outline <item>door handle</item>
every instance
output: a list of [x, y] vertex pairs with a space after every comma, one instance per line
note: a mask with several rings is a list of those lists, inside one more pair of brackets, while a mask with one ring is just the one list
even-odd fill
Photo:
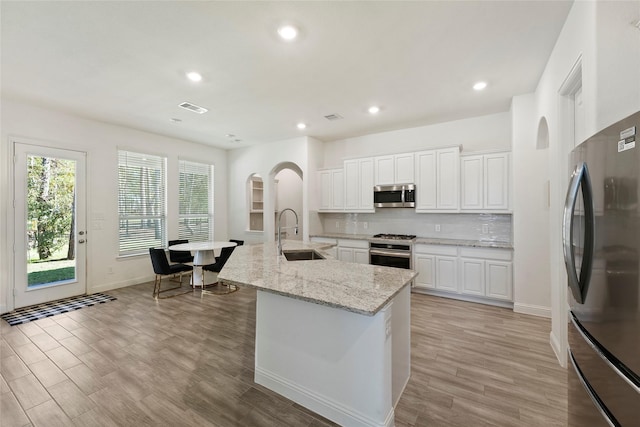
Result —
[[[563, 214], [562, 238], [564, 259], [567, 271], [569, 286], [575, 299], [578, 303], [583, 304], [586, 297], [591, 275], [591, 268], [594, 252], [595, 222], [591, 183], [586, 163], [582, 162], [574, 170], [567, 193]], [[582, 188], [585, 216], [585, 238], [581, 268], [579, 278], [576, 271], [575, 256], [573, 249], [573, 225], [576, 200], [582, 184]]]

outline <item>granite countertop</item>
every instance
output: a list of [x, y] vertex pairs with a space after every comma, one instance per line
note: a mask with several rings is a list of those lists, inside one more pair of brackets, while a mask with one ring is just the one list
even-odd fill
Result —
[[218, 276], [219, 281], [235, 285], [252, 287], [260, 290], [366, 315], [374, 315], [381, 309], [417, 275], [416, 271], [371, 265], [350, 263], [339, 261], [324, 250], [333, 245], [287, 240], [283, 244], [283, 250], [314, 249], [326, 258], [322, 260], [298, 261], [289, 261], [278, 255], [276, 242], [237, 247]]
[[[512, 243], [507, 242], [484, 240], [460, 239], [443, 238], [423, 237], [417, 237], [411, 244], [424, 244], [447, 245], [456, 246], [479, 247], [492, 248], [513, 249]], [[384, 242], [388, 243], [389, 239], [375, 239], [372, 235], [356, 234], [326, 233], [312, 235], [309, 237], [318, 237], [340, 239], [363, 240], [377, 242]]]

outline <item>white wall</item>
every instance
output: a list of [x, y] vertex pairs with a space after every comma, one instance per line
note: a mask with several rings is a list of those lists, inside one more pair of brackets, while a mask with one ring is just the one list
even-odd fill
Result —
[[[525, 99], [521, 104], [517, 98], [512, 107], [514, 117], [520, 118], [514, 125], [514, 135], [525, 135], [535, 130], [540, 119], [544, 117], [549, 125], [549, 159], [550, 193], [549, 226], [550, 231], [549, 264], [551, 287], [552, 320], [551, 343], [561, 363], [566, 365], [567, 331], [567, 307], [566, 278], [562, 257], [560, 234], [563, 202], [569, 175], [568, 154], [573, 147], [572, 135], [572, 124], [567, 120], [566, 103], [559, 94], [559, 90], [578, 58], [582, 58], [582, 82], [585, 117], [585, 133], [587, 137], [620, 119], [640, 109], [640, 32], [631, 25], [640, 19], [640, 2], [603, 2], [574, 2], [570, 12], [534, 94], [535, 105], [529, 107]], [[514, 170], [526, 169], [529, 158], [519, 155], [514, 164]], [[518, 138], [517, 144], [531, 144], [531, 137]], [[515, 235], [523, 237], [520, 231], [521, 224], [516, 220]], [[521, 108], [534, 110], [534, 114], [517, 110]]]
[[[275, 177], [278, 182], [277, 199], [277, 208], [280, 211], [286, 208], [292, 208], [299, 216], [299, 234], [295, 236], [293, 228], [285, 230], [288, 239], [301, 240], [303, 233], [301, 218], [303, 203], [302, 179], [291, 169], [282, 169]], [[287, 211], [282, 218], [282, 227], [295, 227], [295, 216]]]
[[271, 221], [265, 221], [264, 232], [251, 232], [246, 230], [247, 217], [246, 179], [255, 172], [264, 178], [264, 212], [273, 212], [273, 180], [269, 178], [274, 176], [279, 170], [279, 165], [286, 163], [292, 163], [298, 166], [302, 171], [302, 207], [298, 217], [303, 226], [303, 239], [308, 240], [309, 211], [308, 207], [310, 198], [309, 192], [316, 188], [316, 161], [309, 161], [309, 151], [317, 152], [318, 142], [309, 137], [301, 137], [288, 140], [233, 150], [228, 153], [229, 211], [229, 233], [233, 238], [242, 239], [250, 243], [269, 241], [275, 241], [275, 223]]
[[[13, 286], [13, 209], [7, 202], [13, 195], [13, 168], [11, 160], [12, 147], [9, 140], [14, 139], [67, 149], [87, 152], [87, 289], [89, 293], [106, 290], [154, 279], [148, 255], [118, 259], [117, 164], [117, 147], [166, 156], [168, 160], [167, 178], [168, 182], [168, 238], [177, 237], [178, 210], [177, 205], [178, 179], [178, 158], [211, 163], [215, 168], [215, 207], [214, 234], [217, 239], [227, 240], [227, 185], [226, 152], [215, 148], [69, 115], [59, 111], [50, 110], [2, 99], [2, 123], [0, 148], [2, 170], [0, 178], [0, 242], [0, 305], [3, 312], [12, 309], [13, 299], [9, 296]], [[107, 274], [111, 266], [114, 274]]]
[[463, 153], [469, 152], [491, 150], [503, 150], [507, 151], [511, 149], [511, 120], [509, 112], [501, 113], [431, 125], [372, 134], [324, 143], [324, 168], [341, 167], [344, 159], [424, 150], [435, 148], [459, 145], [463, 145]]
[[512, 101], [512, 123], [513, 127], [512, 158], [515, 173], [513, 179], [513, 211], [514, 277], [514, 311], [518, 312], [551, 317], [551, 296], [549, 258], [549, 245], [550, 241], [549, 226], [548, 183], [549, 178], [548, 155], [549, 149], [536, 149], [537, 125], [532, 119], [535, 115], [535, 97], [532, 94], [514, 97]]

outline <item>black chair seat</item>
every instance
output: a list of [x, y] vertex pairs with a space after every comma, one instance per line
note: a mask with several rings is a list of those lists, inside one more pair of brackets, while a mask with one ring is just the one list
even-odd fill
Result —
[[221, 271], [223, 267], [226, 263], [236, 246], [232, 247], [226, 247], [221, 249], [221, 253], [220, 257], [216, 258], [216, 263], [202, 266], [204, 270], [211, 271], [217, 273]]
[[[184, 294], [191, 291], [181, 292], [183, 293], [175, 294], [165, 297], [160, 297], [160, 294], [164, 292], [180, 288], [182, 284], [182, 273], [192, 271], [193, 267], [183, 264], [176, 264], [170, 265], [169, 263], [164, 249], [158, 248], [150, 248], [149, 251], [152, 263], [153, 269], [156, 275], [154, 284], [153, 297], [157, 299], [164, 298], [169, 298], [175, 296]], [[172, 288], [161, 290], [161, 285], [162, 277], [165, 276], [173, 275], [176, 274], [180, 274], [180, 285]]]
[[193, 267], [183, 264], [173, 264], [169, 265], [170, 274], [175, 274], [183, 272], [192, 271]]

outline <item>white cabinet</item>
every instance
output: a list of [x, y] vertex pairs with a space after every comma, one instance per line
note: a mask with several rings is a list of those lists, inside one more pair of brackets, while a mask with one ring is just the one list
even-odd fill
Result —
[[512, 299], [513, 288], [512, 269], [512, 263], [508, 262], [491, 260], [486, 260], [486, 296], [497, 299], [501, 299], [511, 301]]
[[414, 153], [406, 153], [402, 154], [382, 156], [375, 157], [375, 185], [411, 184], [415, 183], [414, 168]]
[[450, 246], [415, 244], [414, 249], [414, 267], [417, 271], [418, 275], [414, 281], [414, 287], [439, 290], [453, 292], [457, 292], [457, 247]]
[[459, 207], [459, 171], [460, 165], [459, 147], [425, 151], [415, 153], [416, 197], [416, 212], [447, 211], [457, 211]]
[[418, 274], [414, 281], [414, 286], [424, 288], [435, 289], [435, 256], [421, 253], [416, 253], [414, 257], [414, 263], [413, 268]]
[[480, 296], [485, 296], [485, 261], [477, 259], [464, 258], [460, 258], [460, 273], [461, 293]]
[[338, 239], [338, 245], [337, 249], [338, 257], [340, 261], [362, 264], [369, 264], [369, 242], [362, 240]]
[[458, 291], [457, 275], [457, 258], [449, 256], [435, 256], [436, 270], [436, 289], [445, 291], [456, 292]]
[[344, 210], [348, 212], [375, 212], [373, 200], [374, 174], [374, 158], [363, 158], [344, 161]]
[[468, 210], [505, 211], [509, 209], [509, 197], [510, 187], [509, 183], [510, 169], [510, 152], [465, 156], [461, 156], [461, 210]]
[[512, 251], [508, 249], [463, 247], [439, 245], [415, 244], [414, 249], [414, 269], [418, 272], [418, 276], [414, 279], [413, 287], [427, 291], [441, 291], [445, 293], [437, 295], [456, 294], [456, 298], [477, 297], [488, 300], [512, 301], [513, 290], [512, 267]]
[[510, 250], [504, 249], [482, 248], [466, 248], [460, 248], [460, 287], [463, 294], [479, 296], [502, 300], [511, 301], [513, 292], [512, 265], [512, 254]]
[[320, 194], [320, 202], [319, 211], [343, 211], [344, 207], [344, 171], [341, 167], [340, 169], [333, 169], [323, 170], [319, 172]]

